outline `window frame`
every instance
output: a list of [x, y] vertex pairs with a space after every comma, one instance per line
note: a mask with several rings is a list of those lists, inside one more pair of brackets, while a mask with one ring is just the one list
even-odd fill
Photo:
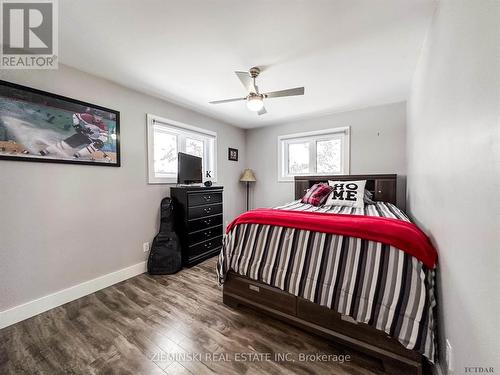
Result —
[[[278, 156], [278, 182], [293, 182], [295, 176], [315, 176], [342, 175], [350, 173], [350, 126], [306, 132], [282, 135], [278, 136], [277, 144]], [[317, 142], [332, 139], [341, 139], [342, 143], [341, 158], [341, 169], [339, 173], [317, 173]], [[304, 143], [309, 142], [309, 172], [292, 175], [288, 173], [288, 164], [289, 160], [288, 155], [288, 148], [290, 144]]]
[[[184, 152], [186, 144], [186, 138], [189, 138], [203, 141], [204, 145], [203, 151], [204, 153], [203, 174], [202, 178], [203, 182], [207, 180], [205, 176], [206, 167], [209, 162], [213, 174], [209, 181], [217, 182], [217, 132], [212, 131], [183, 123], [151, 114], [147, 114], [147, 154], [148, 184], [177, 184], [177, 176], [173, 177], [156, 177], [154, 169], [154, 140], [155, 126], [159, 126], [163, 127], [162, 131], [177, 136], [177, 152]], [[213, 158], [211, 161], [208, 156], [210, 152], [206, 142], [208, 138], [212, 138], [213, 146]]]

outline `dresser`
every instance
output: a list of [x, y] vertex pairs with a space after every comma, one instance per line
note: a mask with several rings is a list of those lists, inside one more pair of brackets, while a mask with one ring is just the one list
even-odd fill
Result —
[[184, 266], [190, 267], [202, 261], [219, 253], [222, 246], [223, 224], [223, 186], [217, 186], [208, 187], [200, 186], [184, 186], [171, 188], [171, 195], [174, 205], [174, 229], [180, 239], [182, 250], [182, 261]]

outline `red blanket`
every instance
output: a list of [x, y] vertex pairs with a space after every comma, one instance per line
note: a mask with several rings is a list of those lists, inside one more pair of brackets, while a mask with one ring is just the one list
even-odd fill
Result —
[[417, 226], [412, 223], [396, 219], [370, 216], [325, 213], [266, 209], [255, 209], [239, 216], [228, 225], [225, 233], [229, 233], [237, 224], [258, 224], [279, 226], [353, 237], [379, 242], [396, 247], [421, 261], [427, 267], [434, 268], [437, 260], [437, 253], [427, 237]]

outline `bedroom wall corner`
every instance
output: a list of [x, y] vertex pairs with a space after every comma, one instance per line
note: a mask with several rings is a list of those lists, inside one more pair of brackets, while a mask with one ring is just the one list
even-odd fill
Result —
[[445, 340], [448, 339], [453, 349], [451, 365], [455, 374], [473, 373], [465, 367], [478, 367], [482, 369], [493, 367], [495, 373], [500, 371], [500, 342], [498, 284], [500, 224], [500, 116], [500, 2], [493, 0], [444, 0], [439, 3], [428, 33], [414, 77], [408, 107], [407, 151], [408, 155], [408, 208], [411, 216], [431, 238], [439, 253], [439, 266], [437, 278], [439, 365], [444, 375], [452, 372], [446, 365]]
[[[32, 70], [0, 71], [0, 79], [100, 105], [120, 111], [121, 117], [121, 168], [108, 168], [93, 166], [7, 161], [0, 161], [0, 313], [25, 304], [142, 262], [148, 255], [142, 251], [142, 244], [153, 239], [159, 227], [159, 205], [162, 198], [169, 195], [169, 185], [151, 185], [147, 184], [146, 141], [146, 114], [149, 113], [218, 132], [217, 150], [218, 184], [224, 185], [224, 220], [229, 221], [245, 209], [245, 190], [238, 178], [245, 164], [245, 130], [188, 109], [60, 64], [58, 70]], [[227, 147], [240, 149], [239, 162], [228, 161]]]
[[255, 171], [257, 181], [253, 187], [252, 196], [252, 207], [271, 207], [294, 200], [294, 182], [278, 182], [278, 157], [277, 142], [278, 136], [282, 135], [347, 126], [351, 128], [350, 151], [350, 174], [398, 173], [398, 199], [400, 206], [404, 208], [406, 185], [406, 102], [394, 103], [332, 114], [314, 118], [247, 130], [247, 166]]

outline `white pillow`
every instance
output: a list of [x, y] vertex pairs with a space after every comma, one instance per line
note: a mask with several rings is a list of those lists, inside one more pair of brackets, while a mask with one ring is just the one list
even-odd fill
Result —
[[332, 205], [347, 206], [359, 208], [364, 208], [364, 196], [365, 190], [366, 180], [354, 181], [330, 181], [329, 179], [328, 183], [333, 189], [333, 190], [328, 197], [324, 205]]

